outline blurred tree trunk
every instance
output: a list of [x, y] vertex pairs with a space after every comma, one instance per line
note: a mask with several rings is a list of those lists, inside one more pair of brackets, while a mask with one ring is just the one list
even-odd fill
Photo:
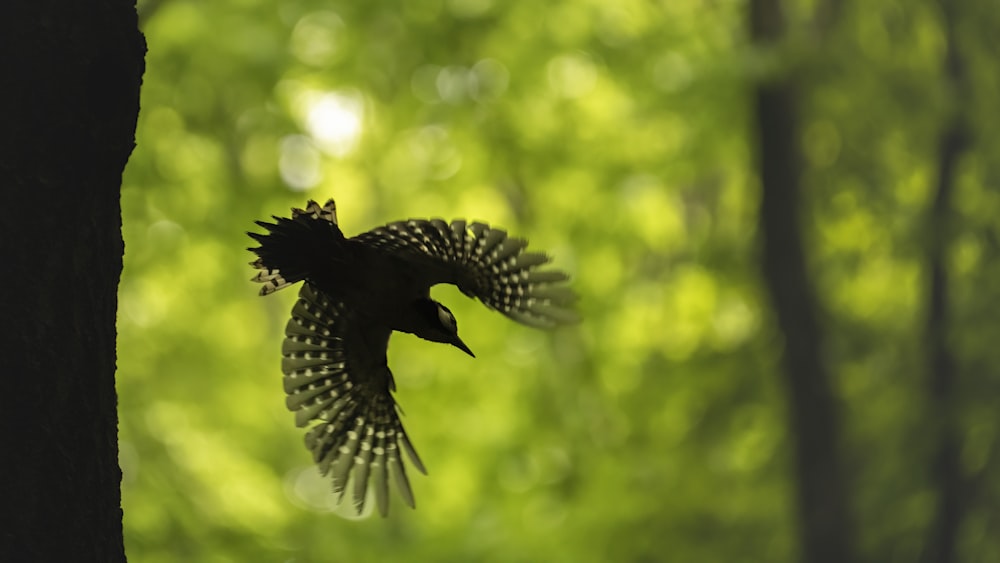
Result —
[[16, 0], [6, 3], [0, 28], [3, 86], [0, 90], [0, 179], [0, 236], [5, 287], [0, 294], [3, 351], [2, 448], [5, 461], [2, 483], [0, 560], [13, 562], [90, 561], [105, 563], [125, 560], [122, 538], [115, 382], [116, 296], [123, 255], [119, 199], [122, 172], [133, 147], [145, 45], [137, 26], [134, 4], [126, 0]]
[[961, 469], [961, 441], [959, 432], [955, 391], [957, 380], [955, 360], [948, 342], [950, 311], [948, 295], [949, 279], [946, 264], [946, 255], [953, 228], [951, 205], [957, 163], [967, 144], [968, 134], [965, 118], [961, 109], [967, 88], [964, 65], [957, 47], [955, 4], [948, 0], [941, 0], [939, 4], [942, 12], [946, 49], [944, 65], [947, 86], [952, 92], [953, 114], [941, 134], [938, 145], [937, 181], [929, 212], [928, 279], [927, 325], [925, 331], [928, 367], [929, 434], [935, 441], [931, 464], [931, 478], [937, 494], [936, 505], [922, 558], [925, 563], [949, 563], [957, 560], [956, 547], [958, 533], [965, 510], [965, 482]]
[[[762, 189], [759, 221], [762, 235], [763, 273], [784, 343], [784, 376], [789, 399], [790, 426], [794, 437], [801, 558], [808, 563], [848, 563], [855, 560], [846, 486], [841, 467], [837, 402], [822, 355], [823, 340], [817, 305], [805, 260], [800, 224], [800, 174], [801, 162], [798, 143], [797, 98], [793, 80], [786, 75], [762, 80], [754, 93], [754, 113], [756, 124], [757, 165]], [[783, 39], [784, 23], [779, 0], [751, 0], [751, 35], [758, 48], [766, 49]]]

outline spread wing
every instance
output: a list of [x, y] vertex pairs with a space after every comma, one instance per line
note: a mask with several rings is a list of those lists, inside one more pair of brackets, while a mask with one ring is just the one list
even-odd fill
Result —
[[384, 517], [388, 511], [388, 481], [393, 479], [404, 502], [412, 508], [416, 506], [399, 450], [405, 450], [412, 464], [422, 473], [427, 473], [404, 430], [393, 397], [394, 381], [386, 363], [386, 349], [391, 330], [367, 325], [343, 304], [305, 282], [287, 325], [282, 351], [282, 368], [288, 408], [295, 413], [296, 424], [301, 427], [316, 423], [306, 434], [305, 442], [322, 474], [332, 476], [334, 490], [342, 499], [347, 487], [349, 477], [353, 476], [353, 501], [359, 515], [363, 509], [370, 484], [379, 511]]
[[570, 306], [576, 299], [575, 293], [561, 284], [570, 278], [561, 271], [539, 269], [551, 259], [543, 253], [526, 252], [527, 240], [509, 237], [505, 231], [479, 222], [468, 223], [461, 219], [447, 223], [440, 219], [411, 219], [385, 225], [359, 235], [355, 239], [414, 263], [414, 271], [420, 273], [428, 286], [438, 283], [455, 284], [468, 296], [477, 298], [486, 305], [523, 324], [544, 328], [575, 322], [579, 319]]

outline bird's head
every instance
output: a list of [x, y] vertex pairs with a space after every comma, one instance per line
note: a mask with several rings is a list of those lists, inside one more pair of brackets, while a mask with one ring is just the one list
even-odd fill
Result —
[[435, 342], [448, 343], [463, 351], [469, 355], [475, 357], [473, 353], [458, 336], [458, 332], [456, 319], [449, 309], [437, 301], [428, 298], [416, 301], [415, 305], [420, 315], [424, 325], [420, 331], [415, 334], [420, 337]]

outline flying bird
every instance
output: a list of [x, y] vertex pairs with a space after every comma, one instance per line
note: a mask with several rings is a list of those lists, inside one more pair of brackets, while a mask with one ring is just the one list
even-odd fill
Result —
[[522, 324], [545, 329], [579, 320], [571, 306], [577, 296], [563, 284], [569, 277], [561, 271], [540, 269], [550, 260], [545, 254], [525, 251], [528, 242], [480, 222], [415, 219], [390, 223], [347, 239], [338, 226], [335, 203], [331, 198], [322, 206], [310, 200], [305, 209], [292, 208], [291, 218], [273, 216], [274, 222], [255, 221], [266, 233], [247, 233], [261, 246], [248, 249], [258, 257], [249, 264], [260, 271], [251, 279], [262, 284], [259, 294], [265, 296], [299, 282], [304, 282], [285, 329], [281, 363], [287, 408], [294, 412], [297, 427], [310, 426], [304, 440], [322, 474], [332, 476], [333, 489], [342, 500], [351, 479], [352, 499], [358, 514], [363, 511], [370, 486], [380, 515], [388, 515], [388, 481], [393, 480], [404, 503], [415, 509], [414, 499], [401, 454], [404, 450], [412, 466], [425, 475], [426, 470], [403, 427], [395, 398], [395, 383], [387, 362], [387, 348], [392, 331], [411, 333], [423, 339], [451, 345], [474, 357], [473, 353], [459, 336], [456, 318], [446, 306], [430, 298], [429, 288], [441, 282], [457, 286], [464, 294]]

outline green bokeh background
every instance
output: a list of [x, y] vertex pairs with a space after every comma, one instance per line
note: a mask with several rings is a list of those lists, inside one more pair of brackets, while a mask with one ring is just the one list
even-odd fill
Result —
[[[972, 88], [960, 99], [944, 80], [942, 18], [934, 1], [844, 1], [838, 24], [822, 44], [809, 35], [810, 2], [789, 2], [791, 39], [777, 57], [748, 45], [745, 1], [720, 0], [320, 2], [315, 0], [145, 0], [138, 3], [149, 47], [135, 152], [127, 168], [122, 196], [126, 255], [120, 291], [118, 380], [126, 546], [130, 559], [143, 562], [350, 561], [792, 561], [796, 556], [795, 482], [780, 365], [781, 342], [760, 280], [751, 96], [756, 79], [788, 58], [801, 68], [805, 247], [824, 312], [828, 359], [844, 410], [846, 466], [861, 548], [869, 561], [915, 561], [933, 512], [924, 348], [926, 220], [936, 172], [937, 136], [958, 103], [971, 119], [975, 140], [958, 169], [954, 234], [948, 253], [953, 315], [950, 342], [959, 360], [963, 472], [978, 484], [958, 540], [962, 561], [1000, 561], [1000, 427], [996, 407], [1000, 392], [1000, 284], [1000, 134], [997, 11], [988, 0], [961, 1], [959, 34]], [[319, 478], [284, 402], [279, 366], [281, 338], [295, 291], [257, 298], [245, 233], [255, 220], [333, 196], [347, 235], [406, 217], [465, 217], [500, 225], [549, 254], [574, 277], [583, 324], [549, 333], [518, 326], [447, 287], [433, 292], [455, 312], [464, 339], [479, 358], [397, 333], [388, 354], [408, 430], [430, 473], [410, 475], [419, 508], [410, 512], [394, 496], [391, 516], [356, 519], [334, 508], [328, 482]]]

